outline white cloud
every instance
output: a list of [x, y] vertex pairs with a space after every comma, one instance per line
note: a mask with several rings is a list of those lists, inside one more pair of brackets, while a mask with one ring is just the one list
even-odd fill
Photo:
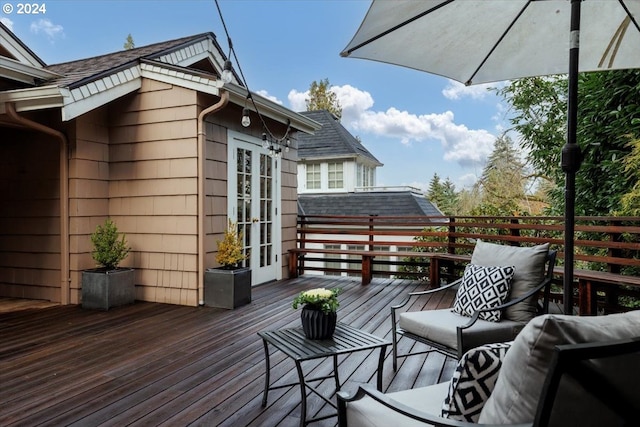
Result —
[[3, 17], [1, 19], [0, 17], [0, 22], [13, 32], [13, 25], [14, 23], [9, 18]]
[[[495, 136], [483, 129], [474, 130], [468, 129], [464, 124], [455, 124], [453, 112], [436, 113], [419, 115], [391, 107], [385, 111], [377, 111], [373, 110], [374, 100], [370, 93], [348, 85], [343, 86], [332, 86], [331, 90], [335, 93], [342, 108], [342, 124], [353, 132], [360, 134], [368, 134], [398, 140], [403, 144], [426, 143], [440, 142], [444, 150], [444, 160], [454, 162], [464, 167], [483, 165], [487, 158], [492, 153]], [[294, 111], [306, 111], [305, 101], [308, 96], [308, 92], [299, 92], [294, 89], [289, 92], [288, 99], [291, 107]]]
[[256, 92], [256, 93], [261, 96], [274, 102], [278, 104], [283, 105], [283, 102], [278, 99], [278, 98], [274, 96], [269, 94], [266, 90], [260, 90]]
[[53, 24], [50, 20], [46, 19], [41, 19], [31, 23], [30, 28], [31, 32], [38, 34], [44, 34], [52, 41], [58, 37], [64, 37], [64, 29], [62, 25]]
[[309, 91], [299, 92], [292, 88], [288, 95], [288, 99], [290, 104], [290, 108], [294, 111], [299, 112], [306, 111], [306, 100], [309, 94]]
[[442, 94], [448, 99], [453, 100], [459, 100], [463, 98], [481, 99], [491, 94], [488, 88], [498, 86], [494, 83], [486, 84], [482, 84], [467, 86], [454, 80], [448, 79], [448, 85], [442, 90]]

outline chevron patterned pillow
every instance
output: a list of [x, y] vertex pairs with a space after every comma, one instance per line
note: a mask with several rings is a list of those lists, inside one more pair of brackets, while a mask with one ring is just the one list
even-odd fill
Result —
[[[509, 293], [511, 284], [515, 270], [513, 266], [505, 267], [488, 267], [469, 264], [465, 269], [463, 276], [462, 282], [457, 292], [453, 308], [453, 312], [466, 316], [472, 316], [475, 311], [481, 309], [494, 307], [503, 304]], [[486, 312], [480, 314], [481, 319], [490, 321], [499, 322], [501, 318], [501, 310]]]
[[463, 355], [458, 364], [449, 385], [449, 391], [443, 403], [442, 410], [442, 417], [457, 420], [477, 423], [484, 404], [491, 394], [495, 385], [504, 357], [511, 346], [512, 342], [489, 344], [472, 349]]

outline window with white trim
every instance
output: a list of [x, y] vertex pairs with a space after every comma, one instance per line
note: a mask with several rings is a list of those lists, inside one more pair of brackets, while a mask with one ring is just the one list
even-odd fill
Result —
[[343, 162], [337, 163], [328, 163], [328, 189], [339, 189], [344, 188], [343, 169]]
[[307, 189], [321, 189], [321, 167], [320, 163], [311, 163], [306, 165], [306, 183]]

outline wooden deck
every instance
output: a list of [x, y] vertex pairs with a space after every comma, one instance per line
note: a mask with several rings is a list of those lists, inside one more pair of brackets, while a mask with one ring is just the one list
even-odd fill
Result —
[[[317, 287], [341, 287], [344, 291], [340, 298], [339, 320], [390, 340], [389, 306], [401, 301], [408, 291], [425, 288], [420, 283], [406, 280], [374, 279], [370, 285], [361, 287], [359, 278], [337, 278], [308, 275], [253, 288], [253, 303], [234, 310], [188, 307], [142, 302], [105, 312], [84, 310], [78, 306], [59, 306], [0, 312], [0, 426], [127, 426], [298, 426], [300, 413], [300, 392], [298, 388], [271, 390], [267, 408], [261, 408], [265, 369], [263, 345], [257, 334], [260, 330], [299, 326], [300, 311], [291, 309], [291, 300], [300, 291]], [[456, 362], [436, 353], [401, 360], [398, 372], [393, 373], [389, 348], [385, 362], [383, 386], [386, 392], [435, 383], [450, 378]], [[340, 359], [340, 374], [345, 390], [352, 391], [361, 383], [374, 384], [378, 350], [355, 353]], [[294, 364], [279, 352], [272, 350], [272, 381], [291, 382], [296, 380]], [[450, 307], [453, 296], [450, 292], [447, 296], [425, 298], [417, 303], [430, 308]], [[331, 362], [308, 361], [303, 369], [317, 376], [329, 374]], [[314, 395], [309, 395], [309, 416], [328, 413], [331, 408]], [[313, 426], [334, 426], [336, 418], [312, 424]], [[334, 389], [327, 379], [318, 387], [330, 393]]]

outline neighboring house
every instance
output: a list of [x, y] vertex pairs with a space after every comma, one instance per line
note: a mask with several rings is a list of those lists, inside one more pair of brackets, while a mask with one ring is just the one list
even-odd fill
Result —
[[347, 131], [333, 114], [325, 110], [301, 112], [306, 117], [321, 124], [323, 128], [311, 135], [298, 135], [298, 194], [341, 192], [353, 192], [357, 188], [363, 188], [376, 187], [376, 168], [382, 165], [356, 138]]
[[[364, 216], [368, 215], [389, 216], [442, 216], [441, 212], [418, 189], [405, 187], [400, 188], [392, 187], [384, 188], [376, 187], [376, 170], [383, 165], [364, 147], [360, 141], [348, 132], [334, 115], [325, 110], [299, 113], [323, 125], [321, 129], [312, 135], [300, 135], [298, 139], [298, 212], [302, 215], [343, 215]], [[346, 245], [318, 244], [307, 244], [307, 247], [348, 250], [362, 250], [368, 243], [368, 236], [362, 236], [363, 243]], [[309, 239], [341, 240], [340, 235], [307, 235]], [[374, 247], [379, 250], [395, 252], [406, 248], [381, 244]], [[339, 263], [326, 261], [324, 267], [345, 268], [347, 263]], [[395, 241], [411, 241], [412, 237], [396, 236]], [[396, 271], [396, 266], [392, 266], [389, 271]], [[311, 267], [319, 263], [308, 262]], [[313, 275], [313, 269], [308, 272]]]
[[[244, 233], [254, 284], [282, 278], [287, 270], [285, 252], [296, 243], [296, 149], [273, 158], [262, 146], [262, 125], [254, 111], [250, 128], [241, 127], [242, 110], [247, 104], [247, 90], [235, 79], [225, 84], [220, 78], [225, 58], [212, 32], [62, 64], [46, 65], [4, 25], [0, 24], [0, 197], [0, 296], [41, 299], [68, 304], [80, 303], [81, 270], [96, 267], [91, 256], [90, 234], [108, 217], [112, 218], [133, 249], [123, 265], [136, 269], [136, 293], [139, 300], [196, 306], [203, 301], [203, 271], [215, 265], [215, 254], [229, 218], [237, 222]], [[268, 127], [279, 138], [290, 128], [293, 141], [298, 133], [311, 133], [320, 128], [316, 122], [252, 93]]]

